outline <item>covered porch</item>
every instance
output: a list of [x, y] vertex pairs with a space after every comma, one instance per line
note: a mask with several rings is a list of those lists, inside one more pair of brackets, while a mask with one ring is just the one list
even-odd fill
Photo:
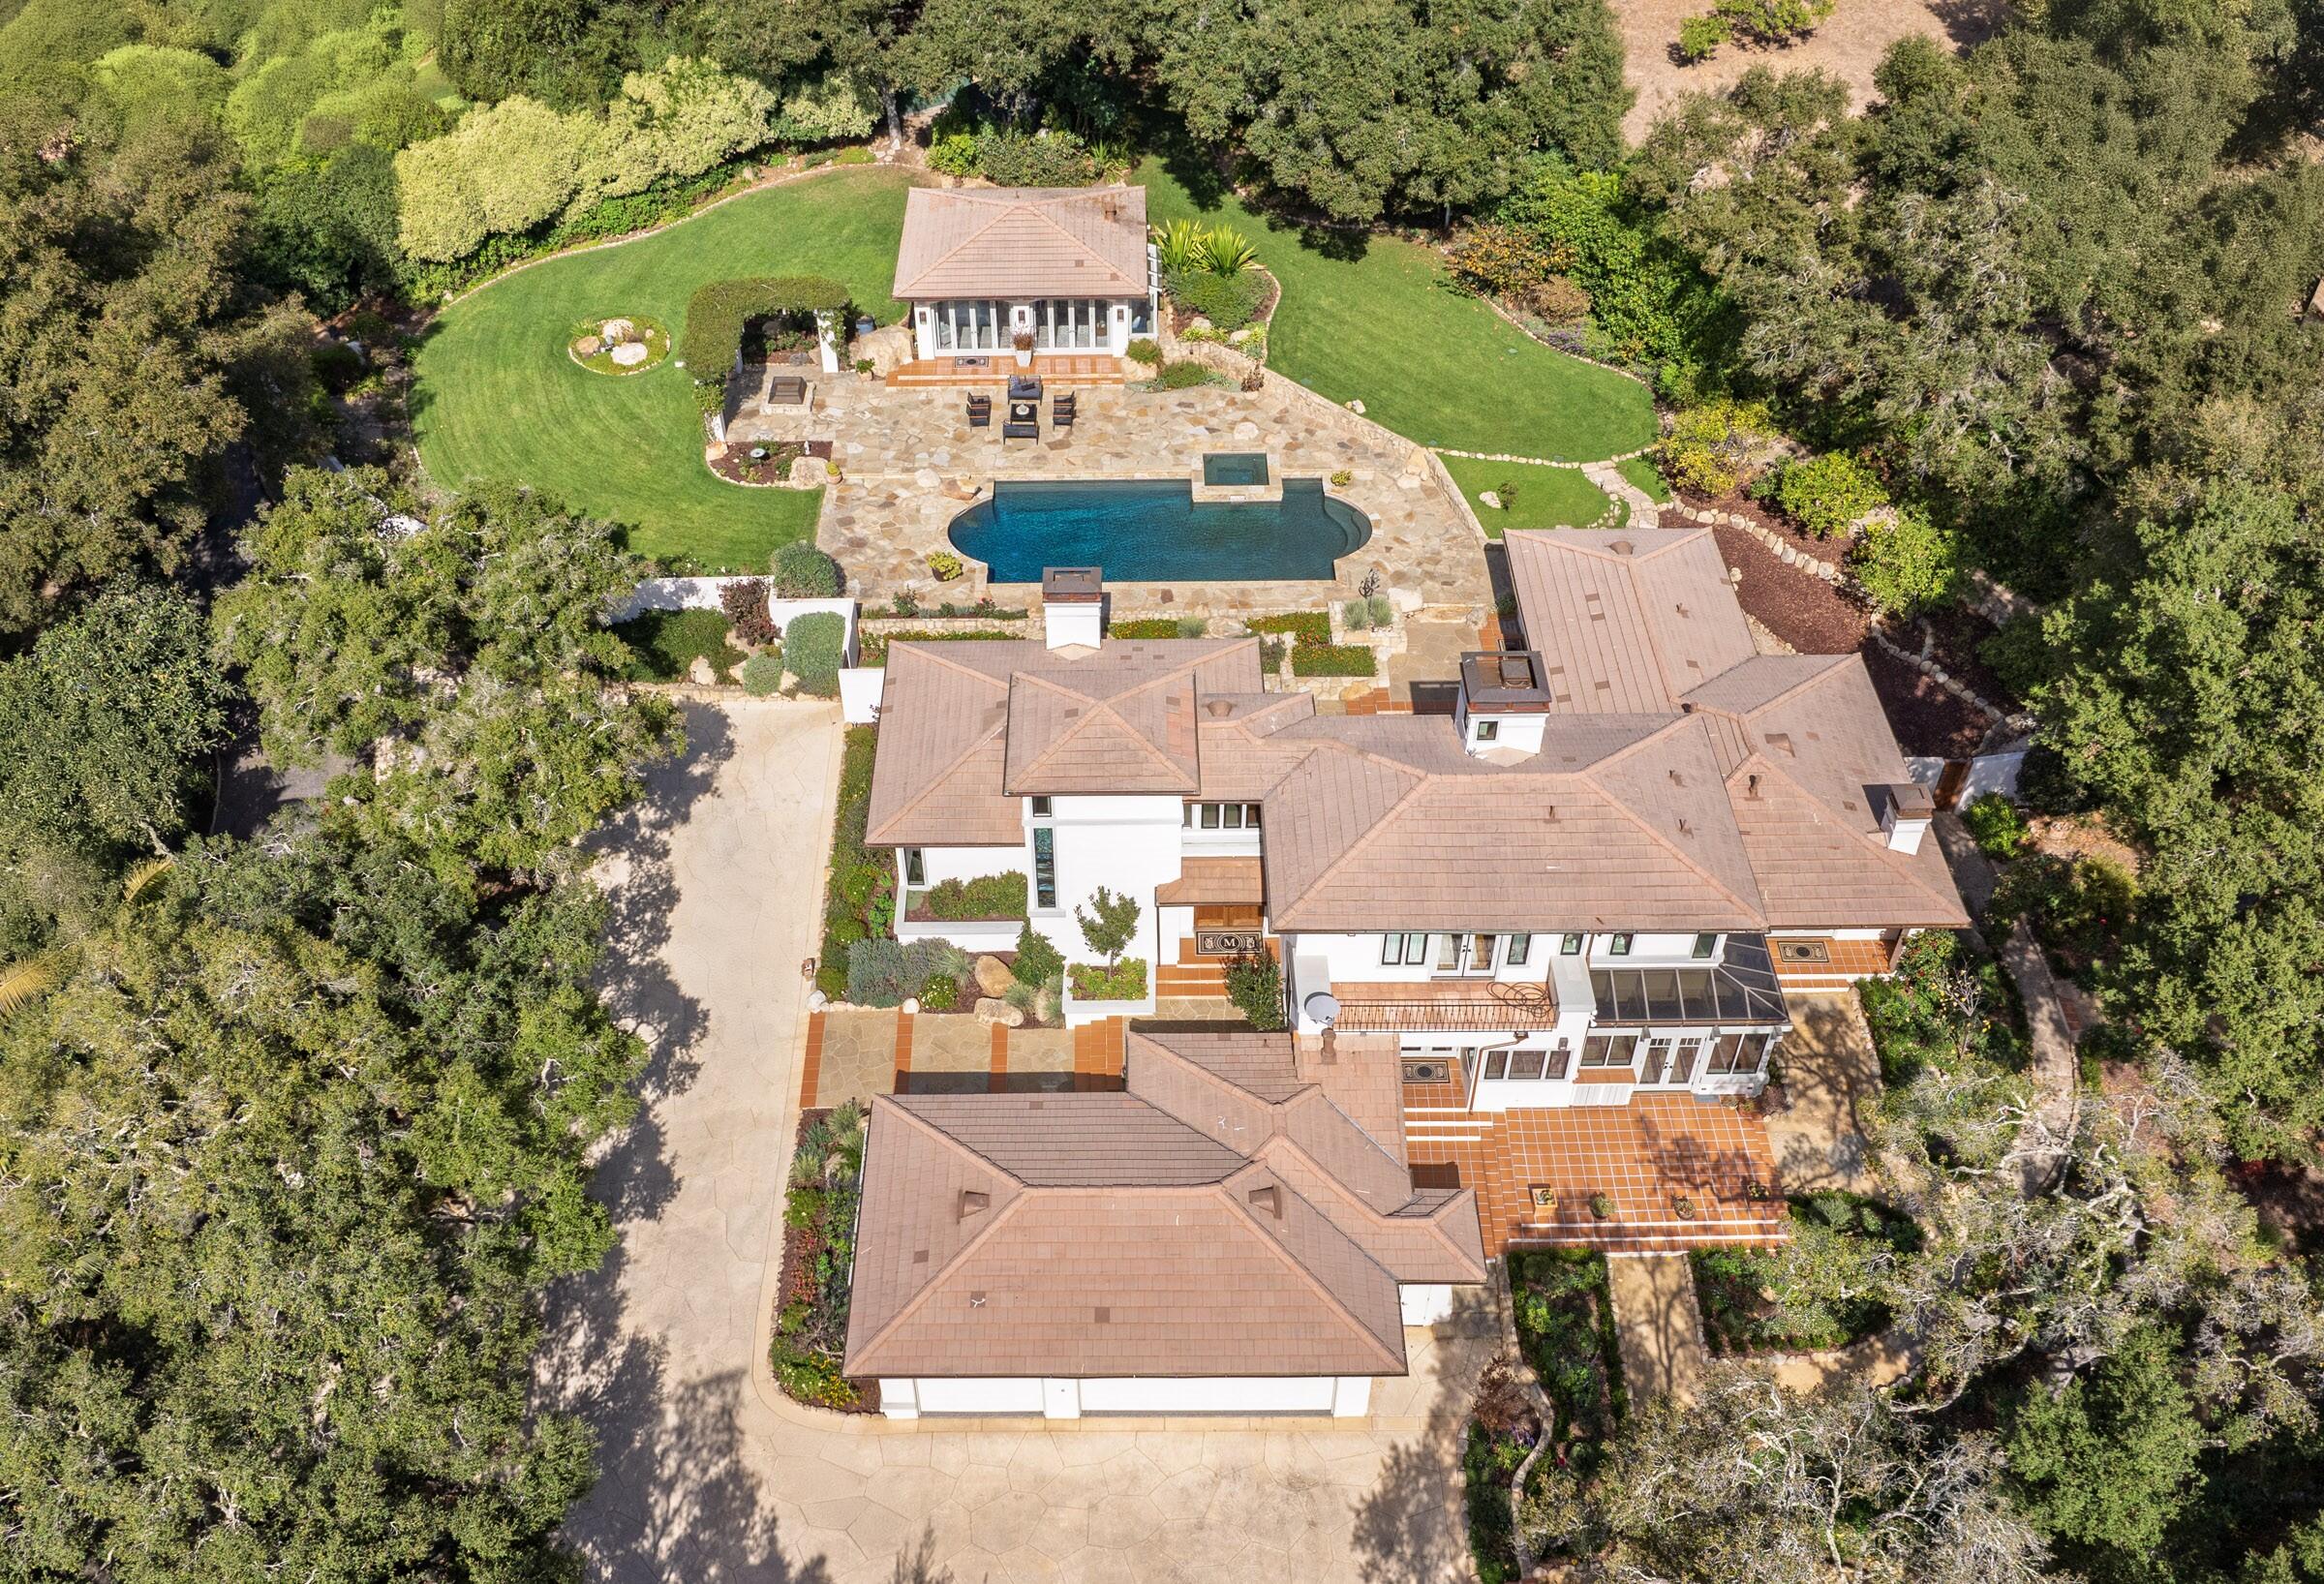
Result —
[[1029, 368], [1021, 368], [1010, 350], [986, 353], [950, 354], [917, 358], [895, 367], [884, 379], [891, 388], [1004, 387], [1011, 378], [1024, 374], [1052, 384], [1094, 386], [1125, 384], [1128, 375], [1124, 359], [1107, 353], [1086, 352], [1057, 353], [1034, 352]]

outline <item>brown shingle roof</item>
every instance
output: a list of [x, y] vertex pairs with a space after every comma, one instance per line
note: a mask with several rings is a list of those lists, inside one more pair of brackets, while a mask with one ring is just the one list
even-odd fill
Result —
[[893, 295], [907, 300], [994, 296], [1144, 296], [1147, 291], [1146, 193], [1140, 186], [1077, 189], [912, 189], [908, 194]]
[[1522, 531], [1505, 535], [1510, 571], [1529, 647], [1543, 652], [1556, 710], [1579, 714], [1660, 712], [1675, 708], [1677, 698], [1751, 656], [1755, 649], [1713, 536], [1708, 529], [1628, 529], [1612, 533], [1586, 530]]
[[1132, 1035], [1127, 1060], [1131, 1093], [879, 1097], [869, 1129], [845, 1369], [851, 1374], [937, 1376], [1289, 1375], [1400, 1373], [1404, 1367], [1398, 1281], [1477, 1282], [1485, 1275], [1473, 1192], [1415, 1194], [1402, 1164], [1335, 1107], [1325, 1087], [1303, 1077], [1290, 1035]]

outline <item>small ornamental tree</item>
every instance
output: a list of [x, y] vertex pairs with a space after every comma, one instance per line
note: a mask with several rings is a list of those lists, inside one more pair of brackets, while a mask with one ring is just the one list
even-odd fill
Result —
[[1020, 929], [1012, 971], [1019, 984], [1037, 988], [1059, 976], [1064, 969], [1064, 959], [1053, 943], [1028, 922]]
[[1087, 908], [1076, 908], [1076, 917], [1086, 941], [1091, 950], [1104, 956], [1109, 973], [1115, 968], [1122, 952], [1136, 935], [1142, 909], [1133, 897], [1116, 895], [1101, 885], [1090, 898]]

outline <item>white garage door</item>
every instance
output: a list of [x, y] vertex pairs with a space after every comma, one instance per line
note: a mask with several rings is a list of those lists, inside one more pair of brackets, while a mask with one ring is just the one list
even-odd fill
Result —
[[1333, 1401], [1334, 1378], [1226, 1378], [1183, 1379], [1162, 1378], [1086, 1379], [1079, 1383], [1082, 1413], [1262, 1414], [1267, 1413], [1330, 1413]]
[[917, 1382], [918, 1406], [923, 1414], [1042, 1414], [1044, 1407], [1042, 1381], [1036, 1378], [923, 1379]]

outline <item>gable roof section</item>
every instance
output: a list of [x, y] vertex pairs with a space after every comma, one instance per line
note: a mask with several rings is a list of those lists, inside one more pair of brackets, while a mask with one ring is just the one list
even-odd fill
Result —
[[908, 300], [991, 296], [1144, 296], [1147, 292], [1146, 194], [1143, 187], [1116, 186], [1073, 189], [910, 189], [897, 263], [894, 296]]
[[1758, 657], [1688, 698], [1721, 745], [1728, 796], [1773, 928], [1961, 927], [1968, 918], [1937, 842], [1927, 838], [1913, 855], [1889, 849], [1881, 826], [1878, 788], [1908, 780], [1908, 772], [1860, 655]]
[[1505, 765], [1471, 758], [1437, 719], [1416, 716], [1321, 719], [1285, 728], [1284, 736], [1313, 735], [1321, 746], [1266, 799], [1264, 854], [1270, 917], [1283, 929], [1532, 929], [1546, 915], [1637, 929], [1757, 929], [1763, 925], [1756, 883], [1721, 782], [1713, 741], [1705, 725], [1686, 716], [1552, 719], [1541, 753]]
[[1612, 533], [1586, 530], [1522, 531], [1505, 535], [1510, 571], [1528, 646], [1543, 653], [1554, 711], [1575, 714], [1661, 712], [1674, 709], [1678, 698], [1753, 655], [1753, 644], [1714, 538], [1707, 529], [1628, 529]]

